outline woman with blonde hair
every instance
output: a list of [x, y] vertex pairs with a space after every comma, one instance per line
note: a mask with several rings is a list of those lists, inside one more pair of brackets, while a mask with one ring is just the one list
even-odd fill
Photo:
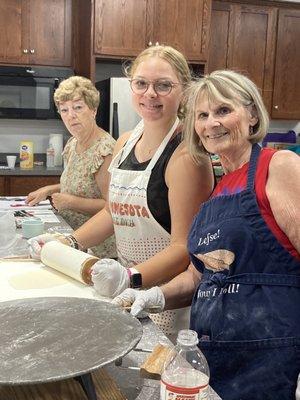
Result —
[[[167, 282], [187, 268], [189, 261], [187, 249], [187, 236], [189, 227], [202, 202], [208, 198], [213, 188], [213, 173], [209, 157], [204, 153], [199, 164], [195, 164], [181, 141], [182, 123], [180, 119], [184, 113], [184, 91], [191, 79], [189, 68], [184, 56], [174, 48], [167, 46], [153, 46], [143, 51], [126, 71], [131, 86], [133, 107], [143, 119], [133, 131], [122, 134], [116, 144], [113, 161], [110, 167], [111, 177], [109, 191], [109, 200], [107, 207], [74, 232], [73, 238], [83, 249], [100, 243], [110, 234], [115, 233], [118, 255], [118, 261], [104, 259], [94, 264], [92, 280], [99, 294], [113, 298], [128, 287], [149, 287]], [[153, 319], [168, 334], [173, 334], [187, 323], [183, 321], [184, 312], [170, 311], [161, 315], [153, 315]]]
[[142, 309], [155, 306], [160, 310], [186, 306], [192, 302], [190, 327], [199, 334], [199, 346], [207, 358], [211, 374], [211, 385], [223, 400], [271, 400], [294, 399], [298, 375], [300, 370], [300, 207], [300, 159], [296, 154], [286, 150], [278, 151], [268, 148], [262, 149], [259, 144], [268, 129], [268, 116], [257, 87], [247, 77], [232, 71], [215, 71], [192, 85], [190, 90], [186, 123], [185, 138], [190, 152], [196, 160], [205, 152], [218, 154], [225, 174], [214, 190], [209, 201], [204, 203], [190, 230], [188, 242], [191, 263], [188, 269], [163, 286], [144, 291], [127, 290], [114, 300], [119, 305], [124, 301], [132, 303], [132, 314], [137, 315]]

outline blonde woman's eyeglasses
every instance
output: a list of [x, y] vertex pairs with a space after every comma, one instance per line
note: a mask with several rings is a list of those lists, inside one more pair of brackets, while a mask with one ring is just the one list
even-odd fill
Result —
[[144, 79], [136, 78], [130, 80], [130, 85], [133, 92], [137, 94], [142, 94], [146, 93], [149, 88], [151, 84], [153, 88], [157, 95], [164, 96], [168, 95], [172, 90], [175, 86], [180, 85], [180, 83], [167, 80], [163, 80], [149, 81]]

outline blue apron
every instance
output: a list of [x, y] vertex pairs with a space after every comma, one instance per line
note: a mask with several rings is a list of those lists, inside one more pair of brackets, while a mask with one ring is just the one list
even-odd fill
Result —
[[190, 232], [188, 244], [194, 266], [203, 274], [194, 296], [191, 313], [191, 329], [197, 331], [200, 340], [199, 345], [208, 360], [211, 373], [211, 385], [223, 400], [294, 400], [297, 378], [300, 368], [300, 264], [276, 239], [264, 221], [259, 210], [254, 189], [255, 173], [261, 147], [255, 143], [252, 148], [246, 189], [240, 193], [215, 197], [204, 204], [194, 221]]

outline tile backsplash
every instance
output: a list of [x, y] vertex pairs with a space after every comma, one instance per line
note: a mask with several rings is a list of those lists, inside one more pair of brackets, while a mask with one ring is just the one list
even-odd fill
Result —
[[18, 153], [20, 141], [27, 140], [34, 142], [34, 153], [45, 153], [49, 142], [49, 134], [54, 133], [59, 133], [64, 135], [64, 144], [69, 136], [69, 134], [60, 120], [32, 120], [10, 119], [0, 119], [0, 153]]

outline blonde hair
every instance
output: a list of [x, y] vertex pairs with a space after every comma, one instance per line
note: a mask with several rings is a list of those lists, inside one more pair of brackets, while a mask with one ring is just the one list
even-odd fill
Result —
[[100, 95], [98, 91], [90, 80], [84, 77], [78, 76], [73, 76], [69, 78], [62, 81], [59, 86], [56, 90], [54, 94], [54, 101], [59, 111], [59, 105], [60, 103], [78, 98], [82, 99], [90, 109], [95, 110], [98, 108], [100, 101]]
[[269, 124], [269, 117], [261, 96], [257, 87], [249, 78], [239, 73], [228, 70], [219, 70], [205, 76], [192, 83], [188, 89], [186, 95], [188, 99], [187, 104], [187, 112], [184, 129], [184, 139], [191, 155], [196, 162], [199, 162], [203, 154], [206, 150], [200, 141], [195, 129], [195, 111], [198, 101], [202, 96], [206, 96], [209, 102], [219, 102], [232, 104], [234, 106], [242, 106], [246, 107], [254, 113], [258, 120], [255, 126], [253, 126], [253, 132], [249, 133], [249, 142], [254, 143], [260, 142], [266, 134]]
[[[127, 78], [132, 78], [139, 64], [149, 58], [158, 57], [168, 62], [171, 66], [174, 72], [178, 78], [184, 89], [187, 87], [191, 80], [191, 73], [186, 59], [183, 54], [174, 48], [170, 46], [160, 45], [156, 45], [147, 48], [140, 53], [132, 63], [128, 64], [129, 63], [124, 64], [123, 69], [125, 74]], [[178, 112], [178, 116], [180, 119], [184, 119], [186, 111], [184, 100], [182, 100], [179, 106]]]

